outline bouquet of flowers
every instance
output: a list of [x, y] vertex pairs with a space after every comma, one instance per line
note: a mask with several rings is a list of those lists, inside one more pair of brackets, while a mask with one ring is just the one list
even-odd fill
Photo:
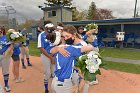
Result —
[[7, 39], [11, 42], [15, 42], [20, 43], [25, 42], [25, 39], [23, 35], [18, 32], [7, 32], [6, 37], [7, 35]]
[[85, 31], [88, 31], [93, 30], [93, 33], [98, 33], [98, 25], [95, 23], [89, 23], [91, 24], [87, 24], [85, 27]]
[[[7, 44], [11, 44], [9, 48], [7, 49], [5, 53], [5, 57], [7, 57], [11, 55], [12, 55], [13, 51], [13, 47], [14, 49], [13, 45], [14, 43], [18, 43], [23, 44], [21, 43], [25, 42], [25, 37], [24, 39], [23, 35], [18, 32], [14, 32], [16, 31], [13, 29], [9, 29], [7, 33], [6, 34], [7, 40], [11, 41]], [[13, 43], [13, 44], [12, 45], [12, 43]]]
[[92, 51], [91, 51], [87, 54], [83, 55], [76, 59], [78, 60], [78, 61], [75, 66], [76, 66], [77, 69], [78, 67], [79, 73], [86, 81], [93, 82], [91, 81], [95, 80], [97, 74], [101, 75], [100, 69], [99, 69], [102, 63], [101, 58], [98, 52]]
[[93, 41], [95, 37], [94, 35], [93, 37], [93, 33], [96, 33], [97, 35], [98, 31], [98, 25], [95, 23], [89, 23], [91, 24], [87, 24], [85, 27], [84, 31], [86, 31], [86, 33], [88, 36], [89, 37], [85, 40], [88, 42], [93, 42]]

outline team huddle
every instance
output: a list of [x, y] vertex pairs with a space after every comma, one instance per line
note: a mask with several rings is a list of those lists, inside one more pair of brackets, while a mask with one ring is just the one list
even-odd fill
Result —
[[[38, 27], [38, 31], [40, 32], [38, 36], [38, 44], [37, 46], [40, 51], [40, 57], [43, 65], [44, 73], [44, 81], [45, 93], [88, 93], [89, 86], [98, 83], [98, 80], [96, 79], [91, 82], [90, 83], [85, 81], [83, 77], [78, 73], [80, 71], [75, 67], [76, 61], [77, 63], [76, 57], [79, 57], [87, 52], [94, 51], [99, 52], [97, 40], [96, 33], [95, 33], [97, 29], [90, 31], [85, 32], [83, 27], [79, 27], [78, 30], [72, 25], [64, 25], [60, 23], [56, 26], [50, 21], [45, 21], [45, 22], [44, 26], [40, 26]], [[19, 83], [24, 81], [25, 80], [21, 78], [19, 74], [19, 68], [20, 58], [19, 56], [21, 52], [21, 58], [22, 66], [25, 70], [26, 69], [26, 65], [24, 63], [24, 57], [26, 54], [27, 64], [28, 66], [32, 66], [29, 59], [29, 50], [28, 48], [29, 42], [28, 38], [23, 44], [12, 42], [12, 43], [7, 40], [6, 36], [6, 32], [4, 28], [5, 27], [0, 27], [0, 64], [2, 68], [2, 72], [3, 74], [5, 87], [4, 88], [7, 93], [11, 90], [8, 83], [9, 77], [9, 71], [10, 59], [12, 56], [13, 62], [13, 71], [14, 79], [16, 83]], [[6, 55], [5, 56], [7, 49], [9, 49], [13, 50], [12, 54]], [[25, 35], [25, 30], [24, 30], [20, 32], [24, 37]], [[0, 88], [0, 93], [4, 93], [1, 85]], [[50, 89], [48, 86], [51, 85]], [[13, 32], [16, 30], [12, 30]]]

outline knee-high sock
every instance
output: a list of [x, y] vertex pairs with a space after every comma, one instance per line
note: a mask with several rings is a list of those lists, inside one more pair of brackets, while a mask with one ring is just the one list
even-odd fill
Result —
[[44, 80], [44, 85], [46, 90], [48, 90], [48, 81], [46, 80]]
[[5, 74], [7, 75], [4, 75], [4, 82], [5, 86], [8, 86], [9, 74]]
[[24, 59], [21, 59], [22, 65], [23, 67], [24, 65]]
[[26, 58], [28, 64], [30, 64], [30, 62], [29, 58]]

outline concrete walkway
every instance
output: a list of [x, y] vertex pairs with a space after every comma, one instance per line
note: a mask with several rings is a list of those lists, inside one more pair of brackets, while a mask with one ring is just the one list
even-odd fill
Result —
[[119, 58], [108, 57], [104, 57], [105, 62], [106, 61], [119, 62], [129, 63], [134, 64], [140, 64], [140, 60], [133, 60], [129, 59]]

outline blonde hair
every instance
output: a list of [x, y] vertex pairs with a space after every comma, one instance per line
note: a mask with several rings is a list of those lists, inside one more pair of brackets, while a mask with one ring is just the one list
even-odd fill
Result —
[[6, 32], [17, 32], [13, 29], [10, 29]]

